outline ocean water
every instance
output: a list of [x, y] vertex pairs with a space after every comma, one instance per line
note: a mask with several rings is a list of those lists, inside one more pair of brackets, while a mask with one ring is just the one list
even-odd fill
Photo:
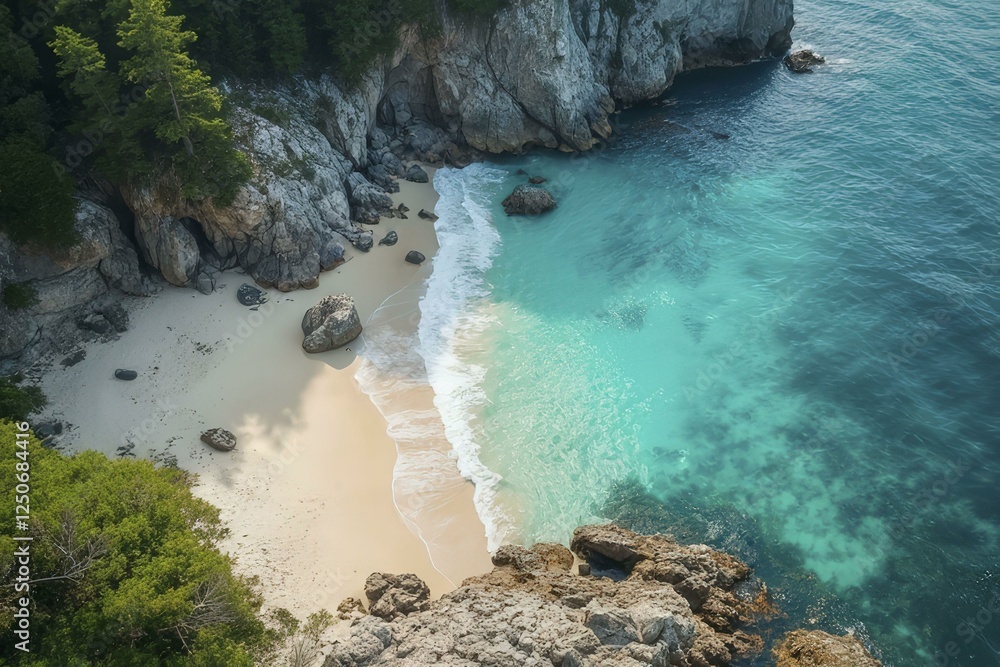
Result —
[[[610, 518], [640, 530], [666, 531], [731, 550], [754, 566], [788, 616], [761, 627], [769, 641], [798, 625], [858, 634], [887, 665], [1000, 666], [1000, 67], [1000, 3], [986, 0], [797, 2], [796, 47], [814, 47], [829, 59], [814, 75], [794, 75], [775, 62], [683, 75], [660, 104], [619, 114], [614, 141], [586, 156], [537, 152], [437, 173], [440, 250], [420, 305], [419, 350], [458, 469], [476, 484], [476, 504], [493, 544], [567, 541], [575, 525]], [[506, 217], [499, 203], [526, 175], [545, 176], [560, 206], [538, 218]]]

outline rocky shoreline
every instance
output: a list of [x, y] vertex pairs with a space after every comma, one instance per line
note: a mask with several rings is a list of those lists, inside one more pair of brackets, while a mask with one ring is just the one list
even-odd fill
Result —
[[[568, 667], [639, 667], [643, 665], [690, 667], [719, 667], [762, 655], [764, 639], [753, 631], [756, 622], [778, 613], [764, 585], [737, 559], [703, 545], [683, 546], [668, 536], [643, 536], [610, 524], [577, 528], [569, 548], [555, 544], [537, 544], [530, 548], [503, 546], [493, 555], [493, 572], [465, 580], [460, 588], [432, 602], [426, 587], [415, 575], [372, 574], [366, 586], [368, 613], [357, 600], [346, 600], [339, 610], [350, 626], [325, 651], [324, 667], [366, 667], [376, 665], [437, 665], [509, 667], [547, 666]], [[772, 653], [779, 667], [876, 667], [880, 665], [854, 636], [837, 637], [818, 630], [791, 632]]]
[[411, 30], [393, 56], [371, 70], [356, 87], [346, 87], [329, 76], [297, 77], [270, 86], [231, 80], [223, 86], [235, 109], [232, 120], [238, 143], [251, 159], [255, 175], [228, 208], [215, 207], [210, 199], [192, 203], [176, 196], [176, 184], [162, 183], [145, 190], [102, 182], [78, 192], [77, 245], [58, 254], [17, 247], [0, 234], [0, 287], [23, 283], [36, 293], [35, 304], [16, 310], [0, 305], [0, 371], [22, 370], [48, 352], [68, 353], [78, 342], [103, 335], [79, 326], [129, 295], [150, 296], [166, 283], [212, 292], [221, 272], [239, 268], [261, 285], [283, 291], [316, 287], [318, 274], [341, 262], [345, 243], [367, 252], [375, 243], [371, 225], [392, 205], [388, 194], [398, 189], [397, 178], [418, 181], [427, 177], [416, 161], [461, 166], [485, 153], [521, 152], [537, 146], [569, 151], [586, 151], [611, 136], [611, 113], [664, 94], [678, 72], [706, 66], [739, 64], [788, 51], [793, 20], [791, 0], [700, 0], [691, 6], [659, 1], [633, 5], [628, 12], [597, 0], [517, 0], [488, 21], [444, 19], [442, 33], [426, 39]]

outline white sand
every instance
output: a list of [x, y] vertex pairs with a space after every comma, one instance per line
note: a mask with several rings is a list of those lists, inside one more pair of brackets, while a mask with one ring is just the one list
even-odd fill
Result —
[[[270, 302], [254, 312], [236, 302], [236, 290], [247, 278], [232, 272], [222, 277], [217, 293], [206, 297], [188, 289], [169, 288], [152, 299], [137, 299], [129, 330], [116, 342], [88, 345], [86, 359], [72, 368], [52, 367], [42, 382], [52, 406], [45, 414], [73, 425], [61, 441], [71, 449], [95, 448], [113, 457], [124, 442], [133, 442], [138, 457], [176, 456], [177, 465], [200, 475], [196, 493], [217, 505], [233, 535], [221, 546], [236, 558], [238, 572], [260, 577], [267, 605], [287, 607], [300, 617], [324, 607], [332, 611], [345, 596], [362, 597], [363, 580], [373, 571], [413, 572], [425, 580], [437, 596], [454, 588], [462, 577], [490, 569], [484, 530], [473, 509], [471, 485], [454, 475], [446, 491], [451, 501], [435, 510], [443, 528], [434, 535], [436, 551], [449, 555], [436, 570], [414, 524], [401, 518], [392, 493], [396, 446], [386, 433], [387, 421], [359, 387], [354, 375], [361, 361], [355, 354], [363, 339], [340, 350], [312, 356], [301, 350], [301, 315], [324, 295], [345, 292], [353, 296], [363, 323], [390, 294], [415, 293], [430, 272], [430, 261], [417, 268], [402, 259], [413, 248], [432, 258], [437, 246], [432, 223], [416, 216], [421, 207], [432, 211], [436, 196], [431, 186], [401, 183], [402, 192], [394, 198], [410, 206], [409, 220], [387, 219], [373, 229], [377, 240], [394, 228], [401, 238], [395, 247], [377, 246], [368, 254], [349, 252], [349, 262], [322, 276], [319, 289], [285, 294], [269, 290]], [[213, 426], [228, 429], [240, 438], [235, 452], [216, 452], [199, 441], [200, 432]], [[116, 367], [138, 370], [139, 379], [127, 383], [112, 378]]]

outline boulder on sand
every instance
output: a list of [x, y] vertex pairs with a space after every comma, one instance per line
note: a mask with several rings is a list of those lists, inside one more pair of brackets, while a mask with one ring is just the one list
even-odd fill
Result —
[[249, 306], [260, 305], [266, 302], [265, 292], [251, 285], [244, 283], [237, 289], [237, 298], [240, 303], [245, 306]]
[[405, 177], [407, 181], [418, 183], [429, 183], [429, 177], [425, 170], [418, 165], [412, 165], [407, 171]]
[[418, 213], [419, 218], [435, 221], [439, 218], [435, 214], [424, 209], [421, 209]]
[[412, 264], [419, 265], [425, 260], [425, 256], [418, 251], [410, 250], [405, 257], [405, 261]]
[[224, 429], [218, 428], [213, 428], [201, 433], [200, 440], [214, 449], [225, 452], [231, 451], [236, 447], [237, 439], [234, 434]]
[[392, 246], [396, 244], [398, 240], [398, 235], [396, 231], [390, 231], [379, 241], [379, 245], [383, 245]]
[[543, 213], [555, 207], [556, 203], [551, 194], [545, 188], [529, 185], [518, 185], [511, 194], [503, 200], [502, 205], [508, 215], [531, 215]]
[[136, 371], [132, 370], [124, 369], [117, 369], [114, 374], [115, 378], [126, 381], [131, 381], [136, 379], [138, 375]]
[[346, 294], [325, 297], [305, 313], [301, 326], [305, 338], [302, 345], [305, 352], [318, 353], [342, 347], [356, 338], [362, 332], [362, 326], [352, 297]]

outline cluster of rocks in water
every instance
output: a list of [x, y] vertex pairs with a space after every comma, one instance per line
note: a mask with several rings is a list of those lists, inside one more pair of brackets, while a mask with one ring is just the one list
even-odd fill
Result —
[[783, 60], [786, 67], [790, 70], [796, 73], [812, 73], [814, 66], [825, 63], [826, 59], [821, 55], [816, 53], [811, 50], [800, 50], [786, 55]]
[[[369, 608], [366, 615], [357, 601], [347, 599], [340, 609], [353, 619], [342, 637], [327, 648], [324, 667], [451, 665], [457, 667], [645, 667], [720, 667], [761, 654], [763, 638], [742, 629], [773, 610], [764, 587], [751, 576], [751, 569], [737, 559], [703, 545], [684, 546], [665, 536], [642, 536], [612, 525], [582, 527], [576, 530], [569, 549], [557, 544], [537, 544], [530, 548], [503, 546], [493, 555], [493, 572], [465, 580], [459, 588], [431, 602], [427, 586], [414, 575], [372, 574], [365, 587]], [[875, 667], [879, 665], [856, 639], [815, 633], [791, 634], [776, 651], [780, 667]], [[574, 554], [585, 562], [574, 572]]]

